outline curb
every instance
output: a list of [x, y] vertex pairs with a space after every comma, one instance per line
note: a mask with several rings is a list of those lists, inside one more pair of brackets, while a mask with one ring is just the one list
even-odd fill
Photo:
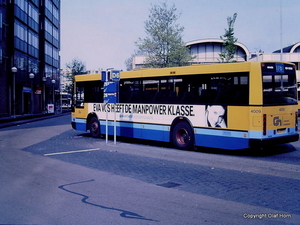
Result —
[[71, 113], [69, 112], [62, 112], [64, 113], [56, 114], [46, 114], [28, 115], [15, 118], [10, 118], [0, 119], [0, 129], [23, 124], [36, 121], [62, 116], [69, 114]]

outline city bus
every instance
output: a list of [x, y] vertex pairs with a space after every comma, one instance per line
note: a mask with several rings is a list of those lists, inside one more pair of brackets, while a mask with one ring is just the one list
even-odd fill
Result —
[[91, 136], [96, 137], [115, 134], [118, 136], [173, 143], [177, 149], [191, 149], [195, 146], [234, 150], [238, 149], [257, 148], [296, 141], [299, 139], [297, 121], [298, 117], [297, 98], [297, 86], [294, 64], [283, 62], [268, 61], [270, 62], [251, 62], [218, 64], [152, 69], [120, 72], [120, 81], [114, 82], [116, 93], [109, 93], [115, 97], [115, 102], [111, 103], [105, 99], [110, 94], [106, 92], [107, 74], [105, 80], [102, 74], [75, 75], [75, 103], [72, 115], [72, 127], [76, 130], [90, 132]]

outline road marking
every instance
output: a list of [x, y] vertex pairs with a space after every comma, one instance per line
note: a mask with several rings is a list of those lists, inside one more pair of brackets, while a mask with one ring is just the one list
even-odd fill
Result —
[[79, 153], [83, 152], [87, 152], [100, 150], [100, 148], [97, 148], [95, 149], [78, 150], [74, 151], [62, 152], [52, 153], [44, 154], [44, 156], [46, 156], [59, 155], [66, 154]]

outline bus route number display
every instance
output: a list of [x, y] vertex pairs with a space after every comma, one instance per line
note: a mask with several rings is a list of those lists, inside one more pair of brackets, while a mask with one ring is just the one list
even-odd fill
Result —
[[120, 71], [118, 70], [111, 70], [111, 80], [116, 82], [120, 80]]

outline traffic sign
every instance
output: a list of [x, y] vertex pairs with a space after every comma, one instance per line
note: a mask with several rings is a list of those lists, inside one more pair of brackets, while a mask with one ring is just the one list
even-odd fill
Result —
[[118, 70], [111, 70], [111, 80], [114, 81], [119, 81], [120, 79], [120, 71]]

